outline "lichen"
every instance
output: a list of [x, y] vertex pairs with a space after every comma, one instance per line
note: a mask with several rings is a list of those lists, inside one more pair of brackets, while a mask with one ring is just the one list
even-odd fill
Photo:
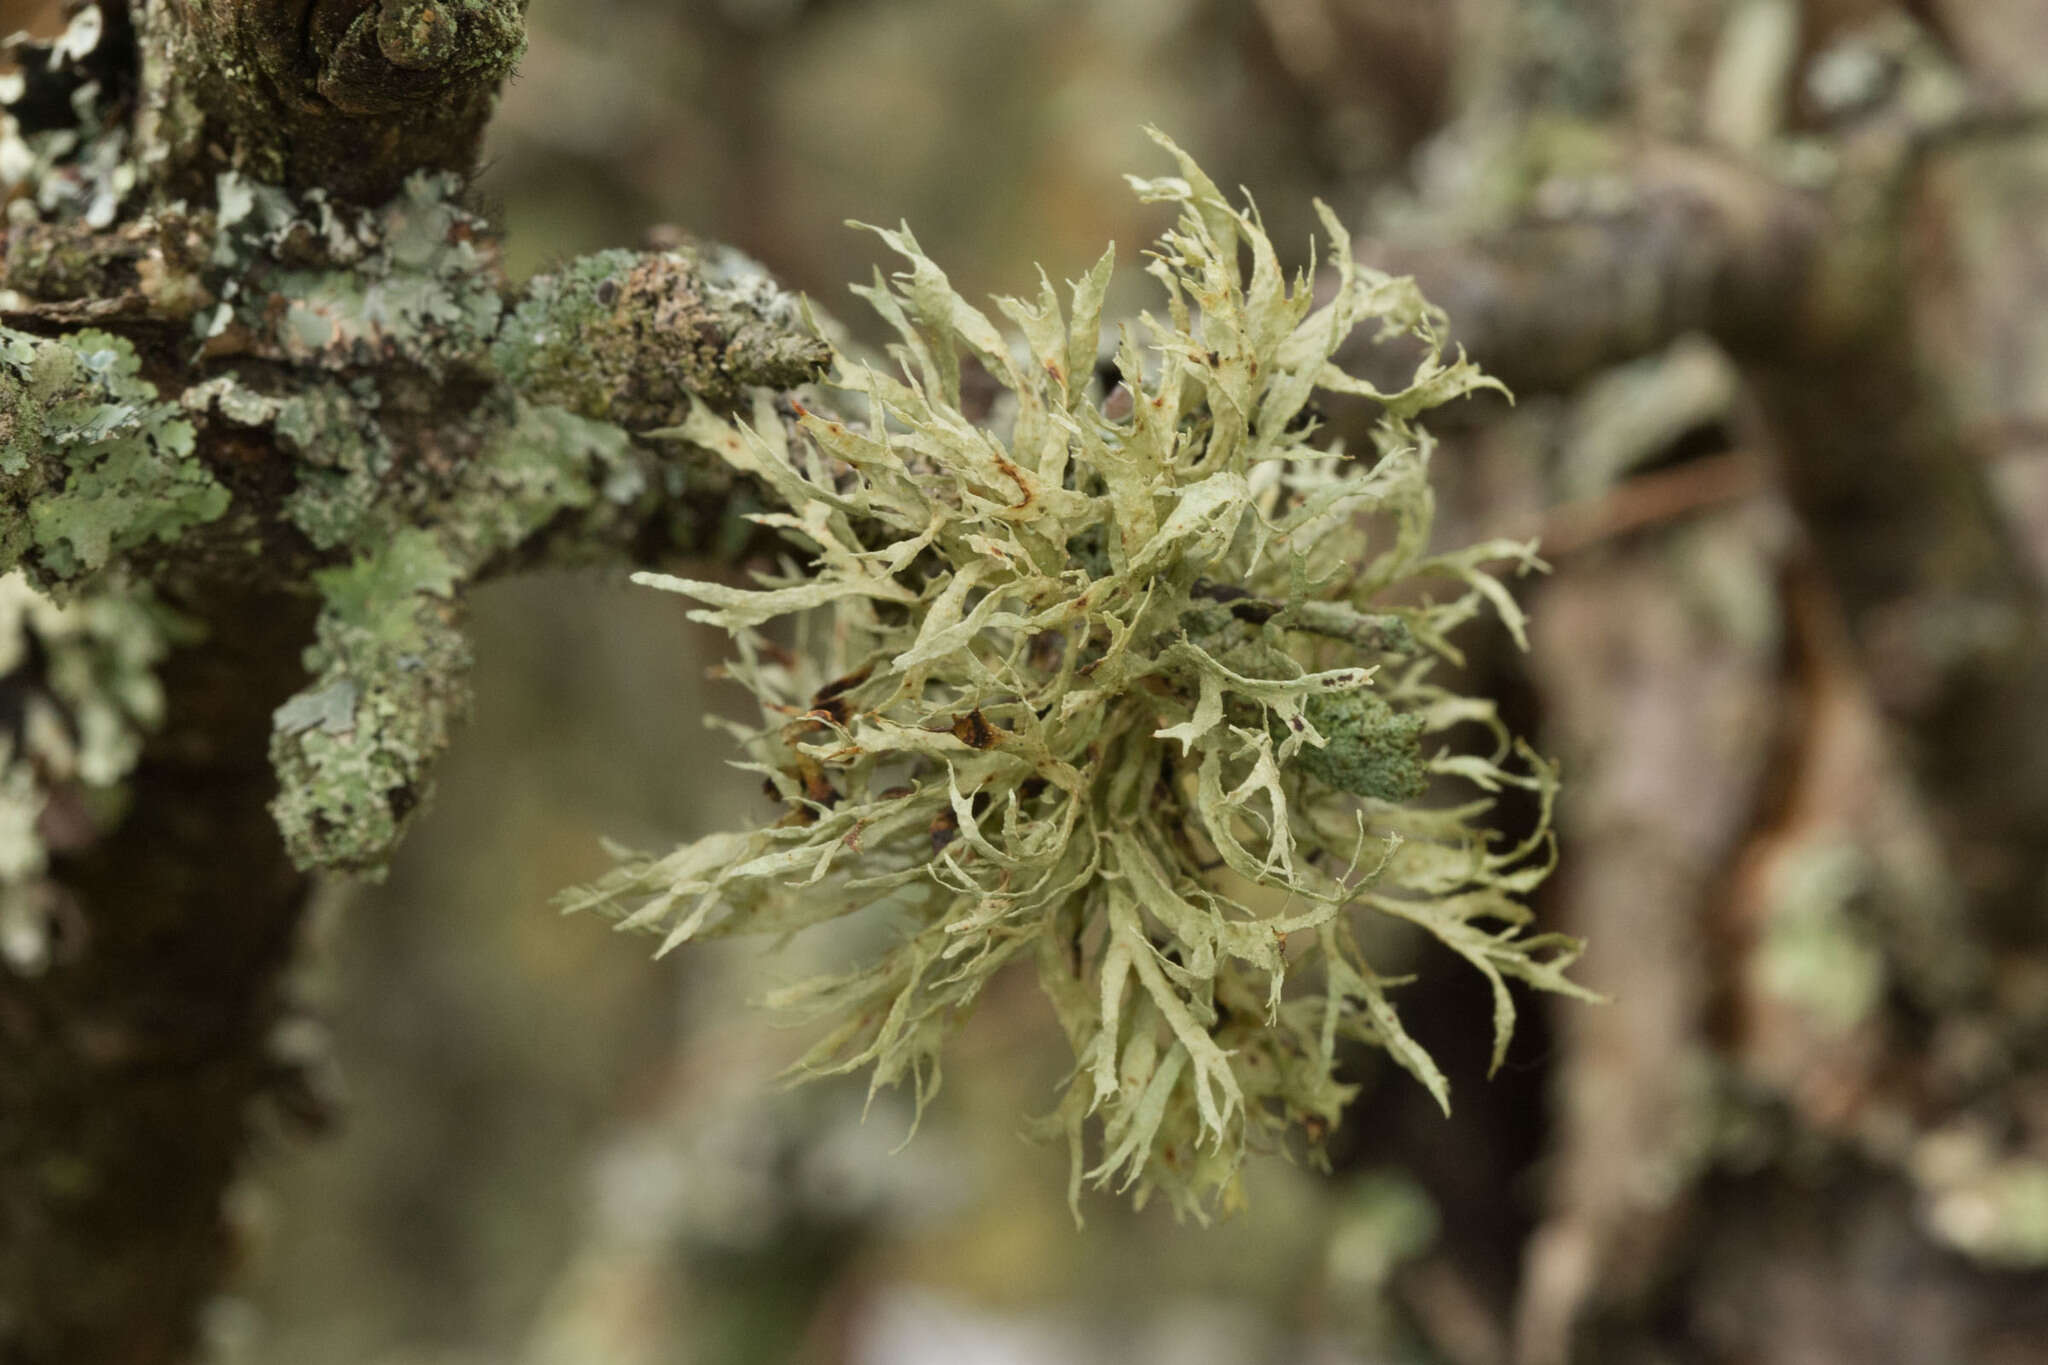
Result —
[[1856, 902], [1865, 895], [1871, 871], [1865, 859], [1850, 845], [1826, 843], [1800, 852], [1777, 869], [1770, 888], [1770, 914], [1757, 946], [1752, 969], [1762, 990], [1805, 1010], [1819, 1028], [1830, 1033], [1842, 1033], [1863, 1023], [1881, 1002], [1888, 981], [1885, 953], [1877, 930]]
[[[268, 360], [287, 369], [213, 376], [180, 395], [186, 411], [222, 428], [257, 432], [293, 459], [282, 513], [324, 560], [348, 559], [311, 576], [325, 603], [308, 663], [315, 681], [278, 711], [272, 748], [281, 783], [275, 809], [292, 855], [302, 866], [374, 872], [428, 797], [431, 770], [465, 704], [467, 654], [456, 622], [466, 586], [546, 528], [567, 542], [648, 513], [692, 460], [636, 448], [618, 422], [674, 420], [700, 383], [712, 399], [729, 401], [735, 385], [809, 377], [818, 351], [793, 302], [761, 277], [697, 254], [600, 253], [532, 286], [513, 309], [505, 306], [484, 224], [463, 208], [455, 176], [420, 173], [388, 204], [367, 209], [334, 204], [316, 190], [300, 196], [229, 173], [220, 175], [203, 288], [220, 302], [193, 323], [209, 356]], [[439, 384], [469, 389], [461, 420], [448, 422]], [[394, 377], [394, 361], [418, 370]]]
[[160, 721], [164, 700], [153, 670], [170, 646], [176, 623], [142, 594], [116, 589], [59, 606], [17, 574], [0, 575], [0, 967], [29, 974], [47, 967], [55, 950], [64, 899], [47, 875], [50, 853], [86, 843], [118, 805], [118, 788], [139, 758], [144, 735]]
[[312, 575], [323, 600], [316, 641], [305, 658], [313, 681], [276, 711], [271, 751], [281, 790], [273, 806], [291, 854], [301, 866], [376, 873], [431, 793], [431, 772], [467, 705], [469, 652], [458, 625], [462, 591], [499, 557], [517, 549], [542, 527], [589, 510], [604, 516], [606, 489], [635, 467], [625, 433], [564, 411], [520, 403], [514, 420], [502, 429], [420, 526], [404, 526], [348, 563]]
[[1414, 713], [1401, 714], [1376, 693], [1362, 690], [1310, 698], [1303, 712], [1308, 724], [1326, 736], [1324, 747], [1303, 749], [1297, 758], [1306, 773], [1336, 790], [1389, 802], [1407, 801], [1422, 795], [1428, 786], [1428, 770], [1421, 751], [1422, 715]]
[[421, 171], [408, 179], [399, 195], [370, 210], [333, 203], [317, 188], [299, 196], [227, 171], [216, 182], [216, 234], [208, 278], [220, 303], [197, 323], [215, 355], [245, 352], [310, 367], [343, 368], [397, 360], [432, 368], [477, 361], [497, 329], [502, 307], [487, 227], [461, 206], [461, 180], [452, 174]]
[[1921, 1137], [1914, 1146], [1909, 1169], [1921, 1195], [1926, 1224], [1940, 1241], [1987, 1265], [2015, 1271], [2037, 1271], [2048, 1264], [2048, 1163], [2037, 1155], [2002, 1152], [1995, 1125], [1961, 1118]]
[[409, 528], [376, 551], [314, 576], [326, 603], [305, 662], [315, 681], [276, 712], [271, 753], [281, 784], [273, 809], [288, 846], [302, 864], [357, 871], [375, 871], [428, 794], [428, 765], [447, 745], [453, 723], [466, 705], [467, 645], [456, 625], [458, 566], [431, 532]]
[[[52, 339], [0, 329], [0, 512], [0, 569], [20, 564], [46, 589], [71, 589], [126, 560], [145, 572], [204, 556], [208, 573], [271, 572], [282, 588], [309, 587], [327, 599], [309, 661], [316, 680], [280, 711], [273, 745], [282, 784], [276, 807], [294, 856], [306, 867], [372, 869], [389, 850], [429, 789], [428, 773], [465, 701], [458, 597], [478, 576], [539, 558], [608, 553], [666, 515], [672, 536], [695, 545], [729, 530], [695, 505], [694, 492], [731, 493], [725, 470], [677, 441], [635, 442], [625, 427], [676, 421], [698, 397], [725, 406], [746, 385], [796, 383], [818, 374], [827, 353], [796, 302], [744, 257], [721, 252], [607, 253], [571, 265], [508, 305], [487, 225], [463, 205], [459, 177], [422, 171], [380, 206], [356, 207], [225, 171], [213, 179], [211, 205], [162, 204], [118, 234], [77, 235], [62, 225], [22, 225], [28, 273], [9, 272], [61, 325], [81, 316], [67, 307], [131, 309], [159, 324], [189, 324], [200, 371], [170, 402], [145, 377], [130, 343], [90, 329]], [[356, 582], [399, 583], [430, 560], [449, 568], [395, 595], [369, 623]], [[231, 491], [198, 455], [198, 429], [217, 464], [253, 495], [202, 545], [189, 532], [230, 512]], [[380, 633], [393, 620], [412, 620], [423, 634], [403, 647]], [[74, 297], [113, 282], [120, 299]]]
[[229, 494], [194, 454], [194, 429], [179, 405], [161, 400], [155, 386], [139, 375], [139, 360], [127, 340], [88, 329], [50, 340], [0, 327], [0, 572], [19, 565], [44, 589], [73, 586], [129, 552], [154, 542], [172, 542], [193, 526], [212, 521], [228, 510]]
[[16, 69], [0, 76], [0, 200], [6, 200], [8, 221], [18, 223], [43, 219], [82, 222], [95, 229], [108, 228], [139, 183], [139, 167], [131, 152], [124, 107], [115, 87], [132, 78], [133, 45], [127, 30], [127, 7], [80, 4], [70, 13], [64, 32], [45, 41], [18, 34], [0, 43], [0, 52]]
[[610, 250], [579, 258], [561, 270], [535, 279], [507, 321], [491, 352], [501, 374], [533, 401], [561, 405], [584, 416], [640, 430], [677, 424], [687, 415], [693, 397], [728, 410], [748, 387], [791, 388], [819, 377], [830, 364], [830, 347], [800, 327], [792, 299], [737, 252], [708, 257], [699, 251], [639, 252]]
[[[1254, 213], [1232, 207], [1193, 162], [1162, 138], [1182, 174], [1133, 182], [1143, 198], [1180, 207], [1147, 270], [1166, 292], [1168, 315], [1121, 328], [1114, 394], [1092, 382], [1113, 249], [1061, 299], [1046, 281], [1032, 300], [998, 299], [1008, 334], [953, 290], [906, 229], [879, 233], [908, 269], [860, 292], [898, 336], [885, 370], [841, 356], [831, 382], [843, 400], [788, 433], [765, 396], [742, 424], [695, 403], [678, 432], [765, 486], [782, 507], [755, 518], [807, 550], [810, 563], [745, 587], [646, 575], [735, 637], [731, 675], [761, 702], [761, 724], [732, 726], [781, 818], [622, 864], [566, 907], [601, 907], [670, 947], [708, 935], [787, 932], [864, 911], [895, 926], [892, 946], [850, 972], [779, 992], [777, 1003], [830, 1022], [799, 1075], [871, 1069], [873, 1086], [910, 1081], [920, 1107], [940, 1082], [942, 1047], [1000, 967], [1030, 960], [1072, 1045], [1076, 1068], [1049, 1124], [1071, 1143], [1074, 1181], [1165, 1194], [1186, 1213], [1233, 1202], [1246, 1150], [1320, 1140], [1356, 1089], [1336, 1076], [1344, 1041], [1375, 1043], [1447, 1105], [1445, 1077], [1410, 1036], [1356, 932], [1361, 911], [1416, 924], [1480, 970], [1493, 989], [1496, 1066], [1515, 1020], [1508, 978], [1568, 993], [1572, 940], [1528, 933], [1523, 897], [1547, 872], [1548, 828], [1503, 848], [1480, 823], [1490, 794], [1512, 785], [1534, 792], [1547, 821], [1553, 770], [1507, 735], [1490, 706], [1430, 682], [1451, 630], [1492, 604], [1520, 638], [1518, 609], [1486, 563], [1535, 564], [1531, 547], [1503, 541], [1432, 555], [1423, 411], [1492, 382], [1441, 351], [1442, 320], [1409, 283], [1358, 267], [1326, 207], [1335, 289], [1318, 308], [1307, 275], [1288, 283]], [[1354, 327], [1419, 340], [1426, 352], [1408, 388], [1385, 394], [1330, 363]], [[1382, 413], [1371, 451], [1355, 457], [1320, 437], [1307, 405], [1316, 388], [1371, 399]], [[963, 371], [977, 365], [1001, 392], [988, 425], [963, 411]], [[1421, 775], [1475, 799], [1406, 805]], [[1496, 739], [1489, 751], [1462, 751], [1445, 733], [1473, 722]], [[792, 655], [760, 630], [794, 616], [802, 649]]]

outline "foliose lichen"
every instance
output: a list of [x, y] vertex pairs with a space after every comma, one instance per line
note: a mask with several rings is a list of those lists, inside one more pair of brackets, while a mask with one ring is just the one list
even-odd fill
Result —
[[[326, 602], [308, 664], [315, 681], [279, 711], [272, 744], [282, 789], [274, 806], [292, 853], [302, 866], [375, 872], [429, 793], [431, 770], [467, 700], [458, 600], [474, 578], [517, 556], [540, 531], [567, 545], [652, 515], [704, 461], [675, 444], [634, 444], [628, 429], [678, 421], [696, 396], [729, 406], [741, 385], [799, 383], [820, 373], [830, 353], [764, 271], [734, 252], [605, 252], [573, 263], [507, 302], [485, 225], [462, 205], [462, 183], [450, 174], [418, 173], [394, 199], [372, 209], [332, 203], [318, 191], [299, 194], [223, 172], [196, 293], [215, 302], [192, 318], [194, 336], [211, 359], [262, 362], [202, 380], [179, 395], [186, 414], [218, 431], [245, 431], [291, 458], [291, 481], [280, 510], [314, 550], [312, 584]], [[405, 641], [390, 636], [392, 621], [413, 623]]]
[[96, 229], [108, 227], [139, 182], [137, 159], [132, 155], [122, 85], [133, 83], [133, 48], [126, 5], [105, 9], [93, 2], [72, 6], [63, 32], [43, 41], [19, 33], [0, 42], [0, 52], [15, 69], [0, 75], [0, 186], [21, 192], [6, 205], [9, 222], [38, 217], [80, 221]]
[[192, 526], [212, 521], [227, 511], [230, 495], [194, 453], [194, 429], [179, 404], [162, 401], [154, 385], [139, 375], [140, 363], [129, 341], [88, 329], [51, 340], [0, 327], [0, 571], [22, 566], [45, 590], [74, 586], [122, 555], [151, 543], [173, 541]]
[[409, 816], [425, 800], [427, 766], [446, 748], [453, 723], [465, 707], [468, 649], [456, 621], [459, 568], [429, 531], [405, 530], [379, 550], [314, 576], [326, 601], [306, 663], [316, 680], [275, 713], [271, 755], [281, 786], [272, 808], [287, 843], [302, 863], [344, 870], [374, 871], [397, 841]]
[[307, 366], [343, 368], [396, 360], [436, 370], [451, 364], [476, 364], [496, 331], [503, 307], [487, 225], [462, 206], [462, 179], [450, 173], [421, 171], [408, 178], [399, 194], [380, 206], [366, 209], [334, 204], [318, 189], [299, 195], [225, 171], [216, 180], [216, 233], [210, 282], [220, 303], [197, 323], [214, 354], [248, 353]]
[[[780, 991], [774, 1003], [830, 1021], [799, 1075], [871, 1069], [873, 1087], [909, 1080], [920, 1107], [939, 1084], [943, 1046], [1001, 967], [1030, 960], [1072, 1046], [1075, 1068], [1048, 1126], [1071, 1144], [1073, 1197], [1084, 1181], [1166, 1197], [1195, 1215], [1237, 1200], [1244, 1153], [1326, 1134], [1356, 1090], [1336, 1074], [1346, 1041], [1376, 1044], [1447, 1105], [1445, 1077], [1407, 1032], [1357, 930], [1365, 912], [1418, 925], [1480, 971], [1493, 988], [1496, 1066], [1516, 1017], [1509, 979], [1569, 994], [1573, 940], [1528, 932], [1524, 895], [1547, 874], [1553, 769], [1508, 736], [1490, 705], [1431, 682], [1452, 630], [1491, 604], [1520, 639], [1519, 610], [1486, 564], [1535, 565], [1532, 546], [1499, 541], [1433, 554], [1425, 410], [1493, 382], [1441, 354], [1442, 320], [1411, 284], [1359, 267], [1326, 207], [1335, 290], [1317, 307], [1307, 274], [1288, 282], [1253, 211], [1235, 207], [1165, 138], [1181, 174], [1133, 183], [1142, 198], [1180, 208], [1148, 265], [1168, 308], [1120, 329], [1114, 393], [1093, 382], [1113, 248], [1067, 294], [996, 300], [1008, 332], [955, 292], [906, 229], [878, 233], [908, 267], [860, 292], [896, 334], [886, 369], [841, 356], [831, 381], [842, 401], [787, 431], [765, 395], [744, 424], [695, 403], [677, 431], [767, 487], [782, 507], [756, 517], [808, 552], [809, 563], [744, 587], [644, 574], [732, 634], [738, 654], [725, 671], [760, 701], [759, 725], [730, 725], [781, 817], [621, 864], [564, 906], [600, 908], [671, 947], [703, 936], [788, 932], [860, 912], [895, 925], [894, 945], [849, 972]], [[1360, 324], [1419, 339], [1426, 351], [1408, 388], [1385, 394], [1330, 363]], [[1371, 451], [1354, 456], [1319, 436], [1308, 402], [1317, 389], [1370, 399], [1381, 412]], [[1544, 827], [1505, 847], [1481, 823], [1492, 794], [1510, 786], [1534, 792]], [[1001, 391], [986, 424], [963, 410], [963, 374], [977, 366]], [[1448, 743], [1445, 732], [1470, 724], [1494, 741], [1478, 753]], [[792, 617], [801, 647], [793, 655], [761, 630]], [[1425, 778], [1443, 799], [1410, 803]]]
[[273, 808], [289, 849], [301, 866], [376, 873], [431, 792], [431, 772], [467, 705], [469, 652], [459, 628], [461, 592], [485, 569], [542, 528], [585, 513], [600, 518], [617, 510], [606, 494], [624, 482], [639, 494], [630, 443], [624, 432], [561, 410], [518, 402], [513, 417], [449, 487], [428, 526], [400, 526], [350, 562], [312, 575], [324, 602], [306, 664], [314, 680], [275, 713], [271, 753], [281, 783]]

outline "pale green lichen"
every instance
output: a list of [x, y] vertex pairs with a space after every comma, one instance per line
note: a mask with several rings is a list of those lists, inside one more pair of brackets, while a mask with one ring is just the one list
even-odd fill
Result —
[[[141, 171], [131, 150], [125, 110], [112, 104], [99, 76], [106, 64], [107, 18], [96, 3], [74, 8], [61, 35], [43, 41], [18, 33], [0, 43], [0, 55], [22, 70], [0, 74], [0, 200], [5, 200], [8, 222], [26, 222], [38, 219], [82, 222], [93, 228], [108, 228], [139, 181]], [[11, 108], [26, 91], [26, 73], [39, 68], [37, 74], [52, 86], [69, 85], [70, 124], [25, 130]]]
[[[1491, 792], [1527, 788], [1548, 820], [1553, 771], [1508, 737], [1487, 702], [1455, 696], [1428, 680], [1452, 629], [1492, 604], [1520, 638], [1518, 609], [1485, 563], [1534, 564], [1530, 546], [1500, 542], [1432, 555], [1424, 410], [1492, 382], [1439, 352], [1442, 320], [1411, 285], [1358, 267], [1327, 208], [1336, 292], [1317, 308], [1306, 276], [1289, 285], [1255, 216], [1236, 209], [1169, 143], [1182, 175], [1133, 184], [1182, 211], [1147, 270], [1167, 291], [1168, 315], [1121, 329], [1118, 393], [1092, 387], [1110, 252], [1069, 293], [997, 301], [1009, 334], [954, 292], [907, 231], [880, 233], [909, 269], [862, 292], [896, 333], [892, 373], [842, 359], [833, 378], [847, 415], [808, 414], [793, 440], [764, 397], [743, 425], [696, 405], [679, 432], [766, 486], [784, 509], [757, 517], [809, 551], [810, 564], [748, 588], [647, 576], [704, 604], [694, 615], [732, 631], [739, 655], [727, 670], [762, 702], [762, 725], [733, 727], [783, 816], [767, 827], [712, 835], [665, 856], [633, 857], [567, 907], [601, 906], [664, 943], [735, 933], [782, 934], [865, 910], [896, 926], [894, 946], [850, 973], [781, 991], [776, 1002], [831, 1022], [797, 1070], [808, 1075], [871, 1068], [874, 1086], [911, 1080], [921, 1103], [939, 1083], [941, 1047], [1002, 965], [1030, 959], [1073, 1047], [1076, 1069], [1050, 1123], [1072, 1143], [1074, 1182], [1163, 1192], [1185, 1212], [1235, 1200], [1244, 1152], [1326, 1132], [1356, 1089], [1336, 1076], [1346, 1040], [1375, 1043], [1447, 1104], [1445, 1078], [1400, 1024], [1391, 987], [1365, 956], [1355, 922], [1365, 910], [1420, 926], [1478, 969], [1493, 987], [1496, 1065], [1515, 1020], [1508, 978], [1568, 993], [1572, 940], [1527, 933], [1523, 897], [1548, 871], [1548, 829], [1502, 848], [1480, 822]], [[1420, 339], [1427, 351], [1409, 388], [1382, 394], [1330, 362], [1361, 323]], [[1317, 388], [1374, 400], [1382, 417], [1366, 457], [1319, 445], [1307, 404]], [[974, 363], [1002, 389], [990, 426], [963, 413], [962, 371]], [[803, 649], [793, 657], [759, 632], [777, 617], [796, 617]], [[1491, 752], [1460, 752], [1443, 735], [1470, 722], [1495, 736]], [[1446, 803], [1403, 805], [1422, 773], [1445, 786]], [[1101, 1119], [1094, 1161], [1083, 1157], [1089, 1116]]]
[[2035, 1154], [2005, 1151], [1996, 1125], [1964, 1117], [1922, 1136], [1912, 1150], [1909, 1171], [1922, 1196], [1925, 1223], [1940, 1241], [1981, 1262], [2010, 1270], [2035, 1270], [2048, 1265], [2048, 1163]]
[[[703, 458], [635, 445], [625, 428], [677, 421], [696, 396], [727, 404], [742, 384], [798, 382], [819, 372], [824, 355], [792, 300], [743, 258], [712, 253], [598, 253], [535, 283], [512, 309], [504, 305], [483, 225], [461, 207], [455, 178], [422, 173], [382, 208], [360, 210], [223, 174], [206, 285], [221, 302], [194, 324], [211, 354], [261, 356], [295, 372], [215, 376], [183, 392], [185, 409], [223, 428], [258, 432], [293, 457], [284, 514], [323, 559], [347, 553], [353, 564], [314, 575], [327, 602], [309, 663], [316, 680], [280, 712], [272, 746], [282, 786], [275, 806], [292, 853], [302, 866], [374, 870], [427, 796], [430, 770], [467, 698], [454, 604], [470, 580], [515, 557], [544, 529], [560, 545], [606, 544], [607, 528], [651, 517], [664, 499], [676, 503]], [[358, 574], [400, 579], [428, 543], [454, 577], [404, 593], [411, 619], [436, 623], [428, 650], [375, 648], [346, 589]], [[464, 418], [451, 424], [439, 410], [449, 381], [468, 389]]]
[[1865, 1022], [1881, 1003], [1888, 981], [1885, 953], [1877, 928], [1857, 902], [1867, 895], [1871, 870], [1862, 854], [1850, 844], [1829, 843], [1799, 851], [1776, 870], [1770, 886], [1770, 914], [1758, 943], [1752, 969], [1762, 990], [1805, 1010], [1819, 1028], [1831, 1033], [1843, 1033]]
[[117, 591], [91, 594], [62, 606], [36, 591], [22, 574], [0, 575], [0, 963], [17, 972], [34, 973], [48, 965], [63, 896], [47, 877], [53, 827], [60, 843], [85, 840], [118, 802], [118, 788], [140, 756], [144, 734], [160, 721], [164, 699], [153, 669], [169, 648], [176, 623], [141, 594]]
[[269, 430], [294, 460], [295, 486], [283, 505], [286, 516], [318, 550], [373, 544], [393, 534], [406, 523], [406, 500], [394, 485], [398, 461], [378, 417], [379, 397], [374, 381], [362, 376], [310, 384], [281, 397], [266, 395], [224, 375], [192, 387], [180, 397], [187, 409], [238, 426]]
[[1337, 1192], [1339, 1203], [1324, 1259], [1329, 1295], [1340, 1304], [1352, 1338], [1379, 1345], [1384, 1359], [1410, 1359], [1409, 1353], [1393, 1349], [1403, 1338], [1397, 1284], [1400, 1271], [1424, 1257], [1441, 1237], [1443, 1217], [1427, 1192], [1412, 1174], [1396, 1168], [1381, 1168], [1353, 1177]]
[[380, 550], [314, 576], [327, 602], [305, 660], [315, 682], [278, 710], [270, 753], [281, 784], [272, 808], [288, 845], [303, 864], [372, 871], [395, 844], [412, 812], [424, 801], [427, 765], [446, 747], [454, 721], [466, 704], [467, 645], [456, 625], [454, 595], [461, 571], [431, 532], [415, 529], [400, 533]]
[[449, 514], [439, 520], [469, 574], [514, 549], [545, 526], [587, 511], [602, 519], [622, 501], [630, 501], [642, 491], [629, 437], [617, 427], [579, 417], [575, 413], [521, 401], [515, 405], [515, 418], [464, 471], [462, 482], [449, 500]]
[[[70, 590], [125, 559], [152, 575], [184, 561], [235, 576], [260, 570], [326, 599], [308, 661], [315, 680], [278, 710], [272, 745], [281, 785], [274, 809], [301, 866], [374, 870], [428, 794], [429, 773], [465, 703], [467, 653], [456, 627], [461, 593], [480, 575], [545, 557], [617, 556], [621, 542], [659, 536], [698, 545], [731, 529], [697, 505], [725, 501], [735, 482], [726, 470], [676, 442], [635, 442], [628, 430], [678, 422], [699, 399], [728, 408], [748, 385], [790, 386], [818, 376], [830, 357], [795, 301], [747, 258], [719, 249], [599, 253], [540, 280], [509, 304], [487, 223], [466, 207], [461, 176], [421, 170], [375, 207], [263, 182], [261, 158], [213, 177], [211, 205], [162, 204], [115, 236], [42, 232], [14, 285], [190, 327], [197, 374], [170, 403], [142, 376], [130, 343], [90, 330], [52, 340], [0, 329], [0, 570], [19, 564], [43, 587]], [[497, 0], [387, 7], [354, 23], [342, 46], [356, 57], [444, 71], [508, 56], [498, 38], [517, 44], [516, 6]], [[96, 92], [87, 82], [76, 98], [79, 127], [0, 144], [0, 175], [31, 185], [10, 211], [102, 223], [126, 187], [91, 184], [79, 157], [98, 134]], [[216, 463], [252, 496], [205, 538], [188, 533], [229, 513], [232, 495], [197, 452], [202, 429]], [[122, 298], [102, 299], [105, 272], [118, 269]], [[115, 250], [107, 259], [69, 254], [81, 242]], [[91, 187], [91, 204], [46, 195]], [[83, 29], [58, 46], [91, 51]], [[144, 123], [176, 113], [152, 104]]]
[[542, 526], [608, 507], [604, 490], [633, 468], [626, 434], [567, 412], [519, 403], [513, 420], [467, 465], [430, 520], [434, 530], [404, 526], [348, 564], [313, 574], [324, 604], [306, 663], [315, 680], [281, 707], [274, 718], [271, 752], [281, 786], [273, 807], [291, 854], [301, 866], [376, 872], [431, 793], [431, 772], [467, 705], [469, 652], [458, 626], [460, 593], [484, 567], [520, 546]]
[[0, 327], [0, 570], [22, 565], [43, 588], [77, 583], [125, 554], [158, 541], [171, 542], [192, 527], [219, 518], [229, 507], [229, 493], [194, 455], [194, 429], [178, 404], [160, 401], [155, 387], [139, 375], [139, 362], [130, 342], [90, 329], [49, 340]]
[[217, 179], [216, 239], [208, 279], [220, 304], [196, 323], [217, 351], [246, 351], [303, 365], [338, 368], [399, 360], [430, 367], [477, 361], [497, 329], [502, 310], [486, 225], [460, 205], [461, 180], [452, 174], [422, 171], [407, 179], [402, 192], [375, 210], [335, 205], [316, 189], [301, 196], [227, 172]]

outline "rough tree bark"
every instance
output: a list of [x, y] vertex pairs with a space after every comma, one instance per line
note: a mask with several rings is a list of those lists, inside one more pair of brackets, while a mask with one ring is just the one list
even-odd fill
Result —
[[245, 1146], [252, 1104], [292, 1083], [269, 1041], [287, 1003], [279, 989], [294, 950], [309, 879], [287, 859], [266, 806], [273, 786], [268, 759], [270, 712], [303, 681], [299, 655], [311, 618], [305, 603], [209, 585], [209, 648], [180, 650], [166, 669], [168, 720], [131, 778], [134, 809], [115, 831], [59, 869], [89, 925], [70, 960], [36, 978], [0, 980], [0, 1024], [7, 1036], [0, 1072], [0, 1166], [6, 1173], [0, 1225], [0, 1343], [8, 1359], [25, 1361], [180, 1360], [191, 1350], [197, 1309], [219, 1285], [235, 1254], [222, 1203]]

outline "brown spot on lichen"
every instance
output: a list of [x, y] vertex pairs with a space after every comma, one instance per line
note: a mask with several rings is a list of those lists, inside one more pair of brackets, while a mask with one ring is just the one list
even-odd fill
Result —
[[1013, 463], [998, 453], [993, 456], [1000, 469], [1017, 487], [1022, 497], [1011, 510], [1020, 511], [1030, 506], [1035, 496], [1032, 488], [1021, 470]]
[[974, 749], [983, 750], [993, 747], [997, 741], [997, 732], [978, 708], [970, 712], [955, 717], [950, 730], [953, 736]]
[[823, 685], [814, 695], [812, 703], [814, 708], [820, 708], [866, 681], [872, 672], [872, 664]]
[[808, 762], [800, 766], [806, 798], [828, 808], [836, 804], [842, 797], [825, 773], [822, 767], [814, 762]]

